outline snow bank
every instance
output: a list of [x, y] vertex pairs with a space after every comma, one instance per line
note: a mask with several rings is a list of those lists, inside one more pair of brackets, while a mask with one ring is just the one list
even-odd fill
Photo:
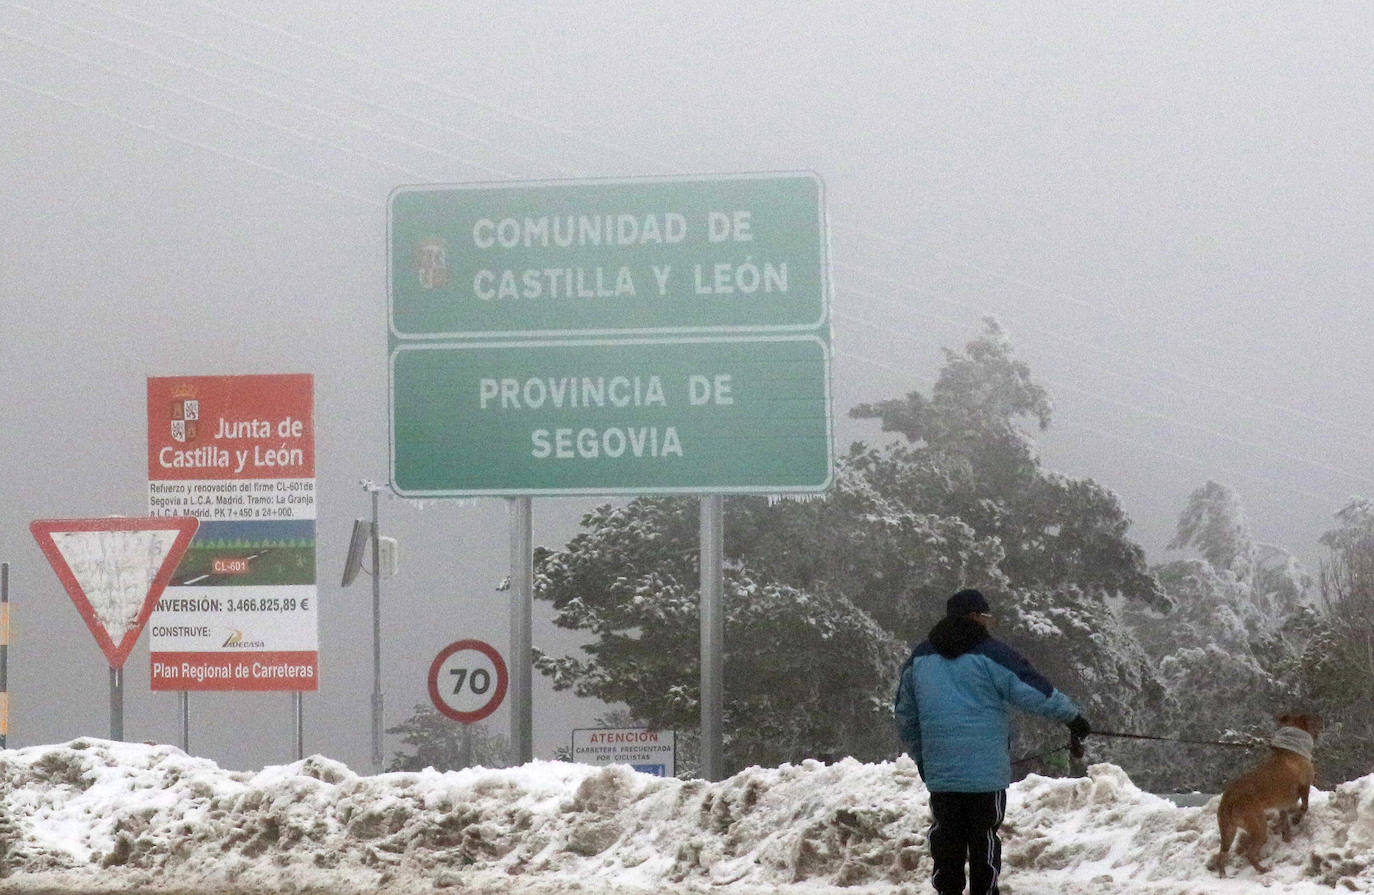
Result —
[[[320, 755], [253, 773], [227, 771], [173, 748], [81, 739], [66, 744], [0, 751], [0, 892], [75, 890], [414, 892], [429, 891], [560, 893], [732, 892], [926, 892], [929, 867], [925, 844], [927, 794], [910, 761], [750, 768], [722, 782], [662, 780], [629, 770], [542, 761], [514, 769], [360, 775]], [[1374, 775], [1313, 795], [1311, 811], [1292, 842], [1269, 846], [1274, 870], [1263, 878], [1235, 862], [1232, 879], [1219, 880], [1203, 867], [1216, 848], [1215, 805], [1184, 809], [1138, 790], [1117, 766], [1095, 765], [1086, 778], [1029, 778], [1010, 789], [1004, 839], [1006, 889], [1017, 893], [1222, 893], [1374, 891]]]

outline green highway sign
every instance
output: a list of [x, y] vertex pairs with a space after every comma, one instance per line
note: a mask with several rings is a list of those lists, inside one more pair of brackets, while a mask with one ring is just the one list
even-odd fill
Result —
[[573, 336], [811, 332], [829, 324], [821, 180], [811, 173], [785, 174], [402, 187], [393, 192], [388, 205], [389, 337], [391, 345], [420, 341]]
[[815, 492], [829, 486], [833, 458], [829, 390], [829, 289], [821, 181], [813, 173], [792, 173], [400, 187], [388, 203], [388, 334], [392, 487], [405, 496]]
[[828, 486], [831, 476], [831, 433], [828, 342], [815, 335], [777, 334], [742, 338], [712, 337], [403, 344], [391, 354], [392, 486], [404, 496], [539, 495], [818, 491]]

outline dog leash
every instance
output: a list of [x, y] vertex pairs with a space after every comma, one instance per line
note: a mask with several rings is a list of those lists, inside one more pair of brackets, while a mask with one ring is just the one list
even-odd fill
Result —
[[[1243, 743], [1220, 741], [1209, 741], [1110, 731], [1093, 730], [1089, 736], [1146, 740], [1187, 744], [1246, 748], [1256, 748], [1266, 744], [1262, 742]], [[1041, 760], [1065, 751], [1069, 752], [1072, 757], [1081, 759], [1084, 753], [1082, 740], [1071, 736], [1069, 744], [1014, 760], [1010, 764], [1015, 766]]]
[[1148, 740], [1186, 744], [1248, 748], [1255, 748], [1266, 744], [1262, 742], [1255, 742], [1245, 743], [1221, 741], [1209, 741], [1179, 738], [1164, 737], [1151, 735], [1109, 731], [1094, 730], [1089, 735], [1103, 737]]

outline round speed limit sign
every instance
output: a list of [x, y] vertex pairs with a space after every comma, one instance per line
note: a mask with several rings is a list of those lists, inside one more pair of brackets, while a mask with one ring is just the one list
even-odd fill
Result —
[[508, 671], [502, 658], [495, 648], [482, 641], [469, 639], [455, 642], [444, 648], [431, 664], [428, 677], [428, 687], [431, 701], [440, 713], [461, 723], [474, 723], [493, 713], [503, 701], [508, 685]]

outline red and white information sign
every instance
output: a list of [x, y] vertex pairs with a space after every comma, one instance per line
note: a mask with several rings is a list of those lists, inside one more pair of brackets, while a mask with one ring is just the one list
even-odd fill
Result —
[[193, 518], [102, 517], [98, 518], [34, 520], [29, 528], [113, 668], [122, 668], [159, 598], [191, 542], [199, 523]]
[[316, 519], [314, 495], [315, 463], [313, 404], [313, 377], [308, 374], [153, 377], [147, 380], [149, 504], [153, 515], [193, 515], [205, 521], [297, 519]]
[[456, 721], [469, 724], [484, 719], [499, 707], [507, 692], [508, 674], [504, 660], [495, 648], [480, 640], [467, 639], [452, 643], [437, 655], [429, 670], [428, 685], [431, 701], [439, 712]]
[[676, 731], [670, 730], [654, 730], [642, 728], [625, 728], [619, 729], [597, 728], [593, 729], [576, 729], [572, 731], [571, 750], [573, 762], [604, 766], [614, 764], [628, 764], [640, 772], [666, 777], [675, 776]]
[[317, 690], [318, 682], [315, 455], [312, 376], [305, 374], [160, 377], [147, 379], [149, 510], [155, 516], [199, 518], [201, 528], [149, 620], [152, 690]]

